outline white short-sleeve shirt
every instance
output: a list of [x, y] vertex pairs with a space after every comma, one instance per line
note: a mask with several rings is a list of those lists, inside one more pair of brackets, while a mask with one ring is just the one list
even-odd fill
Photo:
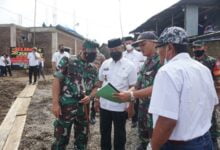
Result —
[[0, 56], [0, 66], [6, 66], [5, 61], [5, 57], [4, 56]]
[[128, 59], [132, 62], [133, 62], [136, 68], [137, 72], [139, 72], [146, 59], [145, 55], [144, 57], [142, 53], [137, 51], [138, 50], [133, 49], [131, 52], [125, 51], [123, 53], [123, 57]]
[[52, 62], [55, 62], [57, 67], [58, 65], [60, 60], [65, 56], [69, 58], [70, 54], [69, 56], [69, 53], [64, 51], [65, 52], [61, 53], [58, 51], [59, 52], [55, 52], [52, 57]]
[[[30, 52], [30, 53], [28, 53], [29, 66], [38, 66], [39, 65], [39, 61], [38, 58], [40, 57], [39, 53], [35, 52], [35, 55], [34, 55], [34, 52]], [[35, 56], [36, 55], [36, 57]], [[37, 57], [37, 58], [36, 58]]]
[[12, 58], [8, 57], [6, 58], [8, 62], [7, 66], [11, 66], [11, 59]]
[[[99, 80], [102, 81], [103, 81], [103, 86], [107, 84], [108, 83], [110, 83], [120, 91], [127, 91], [131, 85], [135, 85], [135, 84], [137, 80], [137, 72], [135, 67], [133, 63], [127, 59], [126, 58], [122, 58], [118, 61], [116, 62], [111, 58], [109, 59], [104, 61], [100, 68], [99, 73]], [[121, 104], [110, 101], [103, 98], [100, 98], [100, 107], [107, 110], [121, 112], [125, 111], [125, 108], [126, 110], [128, 104], [126, 103], [121, 103]]]
[[182, 53], [177, 55], [161, 68], [159, 70], [155, 78], [149, 111], [149, 112], [153, 114], [154, 127], [159, 116], [161, 116], [176, 120], [178, 121], [169, 139], [172, 140], [181, 140], [185, 141], [201, 136], [207, 132], [211, 126], [211, 120], [214, 107], [218, 102], [218, 98], [216, 93], [212, 76], [208, 68], [198, 62], [194, 60], [186, 53]]

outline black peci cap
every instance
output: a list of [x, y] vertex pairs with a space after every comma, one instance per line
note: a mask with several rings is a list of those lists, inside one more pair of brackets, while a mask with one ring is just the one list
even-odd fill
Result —
[[108, 40], [108, 48], [112, 48], [120, 46], [122, 43], [121, 39], [119, 38], [114, 39]]

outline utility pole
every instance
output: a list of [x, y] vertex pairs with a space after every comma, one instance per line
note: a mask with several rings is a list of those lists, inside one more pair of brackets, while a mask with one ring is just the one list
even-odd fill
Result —
[[57, 2], [58, 1], [54, 0], [54, 4], [53, 13], [53, 26], [56, 26], [57, 24]]
[[36, 20], [37, 6], [37, 0], [35, 0], [34, 14], [34, 33], [33, 42], [33, 46], [35, 46], [36, 42]]
[[120, 0], [119, 1], [119, 18], [120, 24], [121, 34], [123, 38], [123, 32], [122, 21], [121, 8], [121, 4]]

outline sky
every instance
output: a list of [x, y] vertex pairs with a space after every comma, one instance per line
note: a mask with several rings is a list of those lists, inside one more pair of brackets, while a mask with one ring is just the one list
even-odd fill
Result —
[[[154, 15], [174, 4], [180, 0], [36, 0], [36, 26], [42, 26], [43, 22], [47, 25], [55, 25], [59, 24], [69, 28], [74, 29], [80, 34], [89, 39], [94, 40], [100, 43], [106, 42], [110, 39], [124, 36], [128, 36], [130, 31], [131, 31], [143, 23], [148, 19]], [[0, 0], [0, 24], [4, 24], [13, 23], [27, 27], [34, 26], [34, 8], [35, 0]]]

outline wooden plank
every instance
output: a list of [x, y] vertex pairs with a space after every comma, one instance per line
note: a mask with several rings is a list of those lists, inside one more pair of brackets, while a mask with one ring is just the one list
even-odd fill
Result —
[[29, 85], [26, 85], [25, 87], [20, 93], [17, 97], [26, 97], [26, 92], [28, 89]]
[[19, 98], [17, 98], [12, 105], [3, 121], [0, 127], [0, 149], [2, 149], [10, 132], [12, 127], [15, 120], [17, 111], [20, 106], [22, 101], [19, 100]]
[[30, 86], [27, 93], [26, 92], [26, 97], [32, 97], [34, 94], [35, 90], [37, 86], [35, 85], [30, 85]]
[[36, 85], [26, 85], [26, 86], [22, 92], [17, 96], [19, 97], [32, 97], [35, 91], [36, 87]]
[[10, 134], [7, 139], [6, 143], [3, 149], [4, 150], [17, 150], [19, 146], [23, 131], [26, 119], [26, 115], [22, 116], [17, 116], [15, 121], [14, 122], [13, 128], [11, 130]]
[[[28, 108], [29, 105], [32, 97], [35, 91], [36, 87], [36, 85], [27, 85], [24, 89], [19, 95], [18, 97], [14, 102], [9, 110], [0, 127], [0, 150], [2, 150], [7, 142], [8, 144], [7, 148], [10, 144], [11, 143], [6, 141], [14, 141], [14, 139], [7, 139], [13, 135], [10, 134], [13, 134], [12, 130], [16, 130], [18, 129], [18, 134], [17, 132], [15, 136], [19, 137], [20, 134], [22, 134]], [[15, 145], [17, 145], [17, 141], [16, 140]], [[21, 116], [21, 120], [17, 119], [18, 118], [20, 118]], [[23, 118], [24, 116], [25, 118], [25, 119]], [[20, 127], [19, 130], [18, 127], [19, 127]], [[17, 115], [17, 118], [16, 117]], [[15, 126], [17, 127], [14, 127]], [[20, 140], [19, 141], [20, 143]]]
[[31, 101], [31, 98], [20, 98], [21, 102], [22, 101], [20, 106], [17, 112], [17, 116], [26, 115], [27, 113], [28, 108]]

